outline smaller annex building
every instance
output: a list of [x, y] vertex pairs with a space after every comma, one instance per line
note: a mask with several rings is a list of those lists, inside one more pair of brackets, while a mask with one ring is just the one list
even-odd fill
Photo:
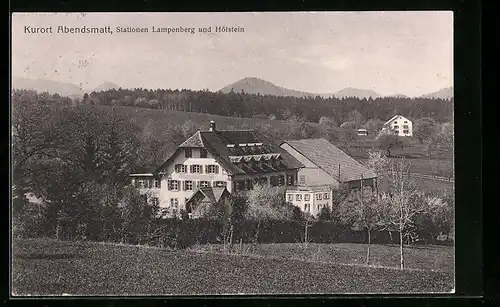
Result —
[[304, 211], [315, 215], [319, 213], [323, 207], [333, 208], [333, 191], [339, 188], [341, 184], [346, 184], [351, 188], [360, 188], [362, 181], [364, 186], [376, 187], [377, 183], [377, 175], [372, 171], [355, 160], [347, 154], [326, 140], [324, 139], [303, 139], [299, 140], [290, 140], [282, 142], [280, 146], [305, 166], [299, 169], [297, 176], [298, 180], [296, 185], [292, 187], [287, 187], [286, 196], [286, 200]]

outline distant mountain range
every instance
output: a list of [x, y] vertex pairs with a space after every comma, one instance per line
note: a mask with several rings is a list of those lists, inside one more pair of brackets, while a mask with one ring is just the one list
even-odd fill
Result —
[[334, 93], [315, 93], [299, 91], [282, 87], [274, 84], [268, 81], [252, 77], [248, 77], [226, 86], [219, 90], [224, 93], [229, 93], [231, 90], [237, 93], [242, 92], [253, 94], [281, 96], [289, 96], [302, 98], [305, 97], [314, 97], [319, 96], [324, 98], [328, 98], [334, 96], [339, 98], [348, 97], [353, 97], [366, 98], [370, 97], [375, 98], [380, 96], [379, 94], [373, 91], [369, 90], [350, 88], [346, 88]]
[[[333, 96], [339, 98], [349, 97], [366, 98], [371, 98], [384, 97], [373, 90], [359, 89], [348, 87], [333, 93], [314, 93], [299, 91], [282, 87], [274, 84], [268, 81], [252, 77], [248, 77], [226, 86], [219, 90], [224, 93], [228, 93], [232, 90], [237, 93], [244, 92], [250, 94], [255, 94], [281, 96], [289, 96], [302, 98], [319, 96], [324, 98], [328, 98]], [[13, 77], [12, 82], [12, 87], [20, 89], [32, 89], [41, 92], [57, 93], [63, 96], [74, 97], [82, 97], [84, 93], [90, 93], [93, 91], [104, 91], [115, 88], [120, 88], [117, 84], [108, 81], [101, 84], [93, 89], [83, 89], [75, 84], [44, 79], [33, 79]], [[430, 98], [451, 99], [453, 96], [453, 87], [448, 87], [435, 92], [419, 96], [423, 98]], [[409, 98], [408, 96], [399, 94], [388, 96], [388, 97], [403, 98]]]
[[86, 92], [89, 93], [93, 91], [104, 91], [115, 88], [118, 90], [119, 86], [111, 82], [105, 82], [101, 84], [94, 89], [89, 89], [85, 90], [75, 84], [44, 79], [31, 79], [27, 78], [13, 77], [12, 80], [12, 88], [19, 89], [30, 89], [35, 90], [38, 92], [48, 92], [52, 94], [56, 93], [62, 96], [75, 97], [82, 97]]
[[448, 87], [432, 93], [426, 94], [419, 97], [426, 98], [442, 99], [446, 99], [448, 100], [454, 97], [454, 88], [452, 87]]

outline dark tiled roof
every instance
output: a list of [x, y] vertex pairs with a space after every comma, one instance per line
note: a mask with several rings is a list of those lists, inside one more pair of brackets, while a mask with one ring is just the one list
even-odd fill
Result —
[[[253, 155], [280, 154], [273, 157], [282, 160], [282, 165], [278, 168], [284, 170], [305, 167], [291, 155], [258, 132], [251, 130], [217, 130], [215, 131], [198, 131], [179, 146], [177, 150], [184, 147], [204, 147], [221, 165], [229, 174], [242, 174], [255, 172], [251, 166], [252, 160], [247, 163], [232, 163], [230, 156]], [[251, 144], [254, 146], [240, 147], [239, 144]], [[229, 148], [227, 145], [235, 145]], [[169, 158], [164, 165], [171, 159]]]
[[143, 165], [136, 168], [134, 168], [133, 172], [130, 173], [133, 174], [156, 174], [157, 166], [149, 164], [145, 164], [147, 165]]
[[301, 140], [292, 140], [283, 142], [288, 144], [330, 175], [334, 178], [338, 180], [339, 163], [340, 165], [340, 182], [346, 182], [360, 180], [362, 174], [364, 179], [376, 178], [377, 176], [374, 172], [365, 167], [341, 150], [326, 140], [324, 139], [303, 139]]

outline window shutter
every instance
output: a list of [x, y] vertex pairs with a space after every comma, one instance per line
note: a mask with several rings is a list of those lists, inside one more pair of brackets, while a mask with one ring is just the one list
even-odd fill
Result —
[[209, 165], [205, 165], [205, 173], [209, 173]]
[[186, 189], [186, 181], [182, 181], [182, 190], [185, 191]]
[[193, 173], [193, 165], [190, 165], [189, 167], [190, 173]]
[[203, 166], [201, 165], [199, 165], [200, 173], [203, 173]]
[[219, 172], [219, 165], [217, 165], [215, 167], [217, 175]]

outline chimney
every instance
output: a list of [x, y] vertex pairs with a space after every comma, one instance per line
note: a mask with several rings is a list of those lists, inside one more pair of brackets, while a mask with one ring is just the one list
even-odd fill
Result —
[[210, 122], [210, 126], [209, 131], [214, 131], [216, 130], [216, 126], [214, 121], [212, 119]]

